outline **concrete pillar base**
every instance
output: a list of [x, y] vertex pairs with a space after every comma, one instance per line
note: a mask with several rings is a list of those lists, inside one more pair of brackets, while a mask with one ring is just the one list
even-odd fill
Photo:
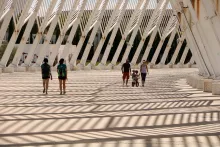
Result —
[[196, 88], [200, 90], [203, 90], [204, 88], [204, 83], [203, 85], [204, 81], [204, 78], [200, 76], [199, 77], [197, 80]]
[[84, 67], [84, 70], [91, 70], [92, 69], [92, 65], [89, 63], [88, 65]]
[[194, 75], [191, 79], [191, 85], [193, 88], [197, 88], [197, 84], [199, 77], [196, 76], [198, 75]]
[[15, 72], [26, 72], [27, 70], [27, 68], [25, 67], [18, 66], [20, 67], [16, 67], [14, 68]]
[[75, 70], [83, 70], [85, 66], [85, 65], [78, 63], [80, 64], [78, 64], [75, 66], [73, 66], [77, 69]]
[[158, 64], [158, 66], [156, 67], [161, 68], [173, 68], [173, 65], [171, 64], [163, 65], [165, 64]]
[[220, 81], [219, 80], [217, 81], [213, 81], [212, 86], [212, 94], [215, 95], [220, 95]]
[[190, 64], [191, 68], [197, 68], [197, 65], [196, 64], [192, 64], [191, 66]]
[[165, 65], [160, 63], [155, 66], [158, 68], [163, 68], [164, 66]]
[[122, 66], [122, 64], [119, 64], [112, 67], [114, 68], [112, 69], [116, 70], [120, 70]]
[[194, 88], [201, 90], [203, 90], [204, 86], [204, 78], [198, 75], [189, 75], [186, 80], [187, 81], [187, 85], [188, 84]]
[[110, 63], [104, 67], [106, 68], [104, 69], [108, 70], [112, 70], [113, 68], [113, 64]]
[[173, 68], [184, 68], [184, 64], [180, 63], [173, 65]]
[[164, 66], [168, 66], [168, 68], [174, 68], [174, 64], [170, 63]]
[[106, 65], [105, 65], [101, 63], [100, 63], [96, 66], [92, 67], [92, 69], [100, 70], [104, 69]]
[[14, 67], [5, 67], [7, 68], [3, 68], [3, 73], [13, 73], [14, 71]]
[[191, 64], [184, 64], [184, 68], [191, 68]]
[[206, 92], [212, 92], [212, 81], [214, 80], [210, 79], [204, 79], [203, 82], [203, 91]]
[[34, 72], [41, 71], [41, 68], [40, 67], [36, 67], [30, 66], [32, 67], [28, 67], [27, 71]]

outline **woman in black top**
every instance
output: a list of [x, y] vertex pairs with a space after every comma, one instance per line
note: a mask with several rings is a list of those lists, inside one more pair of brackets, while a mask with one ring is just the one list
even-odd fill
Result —
[[48, 59], [46, 58], [45, 57], [44, 62], [41, 66], [42, 77], [43, 81], [43, 86], [44, 90], [43, 88], [43, 93], [47, 92], [46, 93], [47, 95], [48, 89], [49, 82], [50, 76], [52, 81], [52, 76], [50, 68], [50, 65], [48, 63]]

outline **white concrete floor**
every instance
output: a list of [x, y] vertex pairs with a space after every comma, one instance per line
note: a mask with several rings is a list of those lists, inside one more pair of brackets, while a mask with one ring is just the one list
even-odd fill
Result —
[[49, 95], [42, 94], [42, 83], [40, 73], [24, 73], [2, 74], [0, 76], [0, 146], [62, 146], [85, 147], [220, 147], [220, 125], [219, 123], [220, 97], [199, 91], [188, 86], [185, 79], [186, 75], [198, 71], [195, 69], [151, 69], [145, 87], [131, 87], [129, 82], [129, 87], [122, 87], [121, 71], [83, 71], [69, 72], [69, 78], [67, 84], [67, 95], [59, 95], [59, 89], [58, 85], [57, 74], [53, 73], [54, 79], [50, 82]]

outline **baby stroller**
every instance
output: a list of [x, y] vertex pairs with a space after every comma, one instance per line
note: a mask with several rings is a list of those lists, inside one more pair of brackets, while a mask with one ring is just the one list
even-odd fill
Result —
[[133, 88], [136, 84], [136, 87], [139, 87], [139, 80], [138, 82], [139, 77], [138, 70], [133, 70], [132, 77], [132, 86]]

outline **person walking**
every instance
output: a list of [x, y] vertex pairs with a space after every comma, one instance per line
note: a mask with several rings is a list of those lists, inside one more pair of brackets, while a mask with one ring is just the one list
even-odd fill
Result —
[[143, 61], [143, 62], [140, 67], [140, 70], [142, 82], [142, 86], [143, 88], [145, 83], [147, 72], [149, 75], [148, 69], [148, 65], [147, 67], [148, 63], [148, 62], [144, 60]]
[[41, 68], [43, 83], [43, 93], [47, 92], [45, 93], [48, 94], [49, 81], [50, 77], [52, 81], [52, 76], [50, 66], [48, 63], [48, 59], [46, 58], [45, 58], [42, 65], [41, 64]]
[[126, 63], [123, 64], [121, 70], [122, 70], [123, 78], [122, 76], [123, 80], [123, 87], [125, 83], [125, 79], [126, 81], [126, 86], [128, 86], [127, 83], [128, 85], [128, 80], [130, 76], [131, 72], [131, 67], [129, 61], [130, 60], [126, 60]]
[[61, 95], [66, 93], [66, 87], [67, 73], [67, 67], [64, 63], [64, 59], [62, 59], [64, 58], [60, 59], [59, 64], [57, 67], [57, 70], [59, 82], [60, 93]]

